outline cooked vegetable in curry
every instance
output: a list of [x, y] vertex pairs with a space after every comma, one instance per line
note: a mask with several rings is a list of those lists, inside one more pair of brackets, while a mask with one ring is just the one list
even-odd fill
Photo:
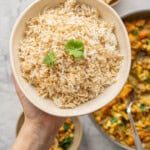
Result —
[[67, 150], [72, 143], [74, 138], [74, 134], [75, 126], [71, 119], [67, 118], [65, 122], [61, 128], [60, 128], [55, 140], [54, 144], [51, 146], [50, 150]]
[[96, 112], [92, 113], [97, 123], [101, 126], [103, 130], [109, 134], [112, 138], [118, 141], [123, 144], [131, 147], [134, 146], [134, 142], [132, 133], [127, 113], [126, 112], [126, 108], [131, 90], [135, 88], [137, 102], [134, 103], [132, 107], [132, 113], [134, 117], [136, 128], [143, 143], [143, 147], [149, 149], [150, 149], [150, 20], [138, 20], [130, 22], [125, 22], [126, 27], [128, 31], [130, 42], [131, 40], [132, 54], [132, 65], [129, 78], [124, 88], [118, 96], [118, 97], [113, 100], [110, 104]]

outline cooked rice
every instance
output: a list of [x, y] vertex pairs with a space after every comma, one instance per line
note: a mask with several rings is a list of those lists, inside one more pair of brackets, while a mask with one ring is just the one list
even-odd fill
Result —
[[[25, 35], [24, 39], [21, 43], [19, 50], [19, 54], [21, 65], [22, 76], [32, 85], [37, 89], [40, 96], [46, 97], [53, 101], [58, 107], [63, 108], [73, 108], [81, 104], [91, 100], [95, 98], [105, 90], [109, 86], [116, 82], [116, 78], [119, 71], [120, 65], [122, 61], [122, 56], [120, 56], [119, 48], [116, 36], [114, 32], [114, 25], [110, 23], [105, 22], [100, 16], [97, 10], [86, 5], [77, 3], [75, 0], [68, 0], [64, 3], [55, 8], [51, 8], [46, 10], [41, 14], [37, 17], [30, 19], [27, 23], [25, 31]], [[84, 58], [79, 59], [75, 59], [67, 54], [64, 48], [65, 43], [71, 39], [78, 39], [84, 42]], [[43, 63], [44, 57], [52, 50], [55, 54], [57, 59], [52, 69], [47, 65]]]

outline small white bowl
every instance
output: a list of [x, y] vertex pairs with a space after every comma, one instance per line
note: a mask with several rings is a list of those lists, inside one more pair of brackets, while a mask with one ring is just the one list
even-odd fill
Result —
[[110, 22], [115, 24], [115, 32], [119, 43], [119, 47], [121, 52], [121, 55], [125, 57], [120, 68], [120, 70], [118, 74], [117, 82], [111, 86], [107, 88], [104, 92], [96, 98], [77, 107], [73, 109], [61, 109], [56, 106], [51, 100], [47, 100], [39, 96], [38, 96], [37, 92], [34, 87], [33, 87], [29, 84], [27, 82], [22, 76], [20, 68], [20, 64], [18, 56], [18, 51], [19, 41], [24, 38], [23, 37], [23, 32], [25, 28], [25, 24], [27, 20], [38, 15], [45, 7], [54, 7], [65, 1], [66, 0], [36, 0], [36, 1], [26, 8], [18, 19], [13, 29], [10, 40], [10, 56], [12, 68], [13, 73], [20, 88], [24, 94], [29, 100], [30, 102], [43, 111], [56, 116], [67, 117], [83, 115], [88, 114], [95, 111], [109, 103], [110, 101], [116, 97], [123, 87], [128, 77], [131, 61], [131, 52], [130, 45], [126, 29], [125, 29], [124, 25], [119, 16], [112, 8], [100, 0], [76, 0], [82, 3], [84, 3], [89, 5], [98, 9], [102, 17], [105, 21]]
[[[71, 144], [67, 150], [78, 150], [79, 147], [82, 140], [82, 136], [83, 132], [82, 125], [79, 118], [77, 117], [72, 117], [71, 119], [73, 122], [75, 126], [74, 137], [72, 144]], [[21, 114], [18, 120], [16, 128], [16, 138], [17, 136], [18, 135], [21, 128], [24, 122], [24, 113], [21, 113]]]

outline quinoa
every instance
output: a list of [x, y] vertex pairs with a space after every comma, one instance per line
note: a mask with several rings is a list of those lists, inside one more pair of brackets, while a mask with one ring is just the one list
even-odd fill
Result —
[[[120, 68], [121, 63], [123, 58], [120, 54], [119, 47], [116, 36], [114, 32], [114, 25], [103, 20], [97, 10], [88, 6], [84, 4], [80, 4], [74, 0], [68, 0], [61, 4], [55, 8], [50, 8], [45, 10], [38, 16], [30, 19], [26, 24], [24, 39], [21, 42], [19, 49], [20, 66], [22, 74], [22, 76], [26, 79], [28, 83], [35, 87], [41, 97], [47, 98], [53, 101], [58, 107], [63, 108], [73, 108], [79, 105], [91, 100], [95, 98], [102, 93], [105, 89], [111, 85], [116, 82], [116, 78]], [[84, 42], [84, 58], [76, 59], [66, 53], [64, 46], [69, 39], [78, 39]], [[44, 57], [51, 51], [55, 52], [56, 60], [52, 68], [45, 64], [43, 62]]]

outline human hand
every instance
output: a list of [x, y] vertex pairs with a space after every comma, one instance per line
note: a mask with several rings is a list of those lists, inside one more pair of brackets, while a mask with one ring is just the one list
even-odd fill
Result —
[[[23, 107], [25, 117], [25, 121], [23, 126], [16, 141], [16, 142], [13, 147], [12, 150], [42, 150], [48, 149], [50, 145], [53, 141], [58, 130], [62, 124], [65, 118], [55, 117], [57, 116], [52, 116], [40, 110], [30, 103], [29, 101], [24, 95], [21, 91], [16, 82], [15, 78], [13, 76], [13, 80], [15, 85], [16, 91]], [[34, 143], [35, 139], [37, 141]], [[23, 143], [20, 141], [24, 141], [24, 143]], [[32, 146], [30, 145], [32, 142]]]

